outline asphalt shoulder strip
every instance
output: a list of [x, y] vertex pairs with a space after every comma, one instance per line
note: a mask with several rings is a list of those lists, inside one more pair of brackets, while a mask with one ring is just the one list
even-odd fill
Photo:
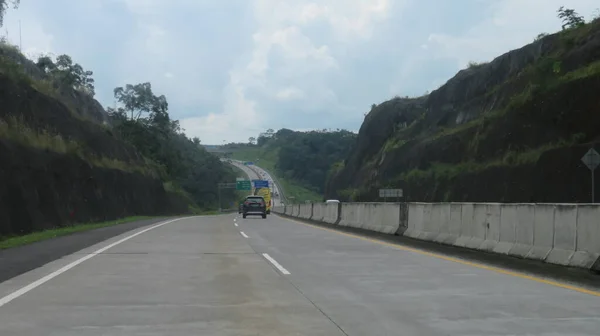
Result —
[[42, 266], [53, 261], [81, 250], [88, 247], [129, 231], [157, 223], [166, 219], [166, 217], [143, 220], [110, 226], [93, 230], [76, 233], [9, 249], [0, 250], [0, 283], [27, 272]]

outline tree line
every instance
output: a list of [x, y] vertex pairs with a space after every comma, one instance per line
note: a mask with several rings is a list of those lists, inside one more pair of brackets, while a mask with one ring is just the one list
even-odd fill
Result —
[[[178, 121], [171, 118], [168, 112], [168, 102], [165, 95], [155, 95], [150, 82], [128, 85], [114, 89], [114, 96], [119, 106], [115, 108], [107, 108], [113, 128], [120, 138], [135, 146], [138, 151], [145, 157], [153, 161], [158, 166], [162, 179], [186, 191], [201, 208], [218, 208], [218, 182], [234, 182], [236, 177], [231, 168], [227, 167], [215, 156], [207, 152], [201, 144], [199, 138], [195, 137], [191, 139], [186, 136]], [[221, 190], [221, 196], [226, 202], [236, 198], [234, 191], [230, 189]]]

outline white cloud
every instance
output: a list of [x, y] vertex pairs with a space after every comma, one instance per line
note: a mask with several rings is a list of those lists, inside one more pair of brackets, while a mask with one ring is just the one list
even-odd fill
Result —
[[[10, 40], [18, 44], [18, 19], [23, 22], [23, 48], [28, 53], [52, 52], [56, 54], [67, 53], [86, 68], [94, 71], [98, 93], [103, 105], [112, 105], [111, 92], [115, 86], [151, 81], [155, 93], [167, 95], [172, 117], [179, 120], [189, 136], [199, 136], [204, 144], [226, 141], [243, 141], [269, 128], [319, 129], [336, 128], [358, 129], [369, 106], [395, 96], [416, 95], [437, 87], [470, 61], [487, 61], [507, 51], [531, 42], [537, 34], [560, 30], [560, 22], [556, 17], [556, 10], [565, 0], [458, 0], [454, 1], [434, 0], [179, 0], [115, 0], [95, 1], [65, 0], [63, 6], [54, 6], [47, 0], [23, 0], [18, 11], [9, 10], [6, 19]], [[565, 5], [589, 17], [599, 5], [596, 0], [574, 0]]]
[[297, 88], [293, 87], [288, 87], [282, 89], [278, 91], [276, 95], [277, 99], [284, 100], [295, 100], [300, 99], [305, 97], [304, 92]]
[[[455, 58], [460, 68], [464, 68], [470, 61], [490, 61], [494, 58], [510, 50], [515, 49], [532, 42], [537, 35], [544, 32], [551, 33], [561, 29], [561, 23], [557, 16], [557, 9], [564, 4], [564, 0], [500, 0], [490, 3], [488, 10], [488, 15], [483, 16], [481, 21], [470, 29], [466, 34], [456, 35], [441, 33], [434, 33], [429, 36], [427, 47], [436, 51], [436, 56]], [[576, 0], [566, 6], [574, 9], [579, 13], [589, 17], [600, 4], [595, 0]]]
[[17, 46], [21, 45], [24, 54], [31, 58], [36, 58], [43, 54], [53, 54], [55, 51], [53, 47], [54, 36], [46, 31], [41, 23], [36, 20], [35, 14], [32, 13], [28, 5], [17, 12], [9, 9], [4, 21], [4, 25], [0, 34], [6, 37], [9, 42]]

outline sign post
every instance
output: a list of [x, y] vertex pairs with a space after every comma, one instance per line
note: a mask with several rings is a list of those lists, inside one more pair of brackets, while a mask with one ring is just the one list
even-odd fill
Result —
[[600, 164], [600, 154], [592, 147], [581, 159], [586, 166], [590, 169], [591, 173], [592, 200], [592, 203], [595, 203], [595, 170]]
[[222, 212], [221, 191], [221, 189], [231, 189], [236, 188], [236, 183], [218, 183], [218, 196], [219, 208], [219, 212]]
[[379, 196], [380, 198], [384, 198], [384, 202], [387, 202], [387, 198], [390, 197], [395, 197], [399, 203], [399, 198], [403, 197], [403, 189], [379, 189]]

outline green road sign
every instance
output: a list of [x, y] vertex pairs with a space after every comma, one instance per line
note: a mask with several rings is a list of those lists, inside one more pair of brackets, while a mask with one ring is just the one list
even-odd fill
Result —
[[236, 190], [251, 190], [252, 188], [251, 181], [249, 180], [243, 180], [241, 181], [236, 181]]

